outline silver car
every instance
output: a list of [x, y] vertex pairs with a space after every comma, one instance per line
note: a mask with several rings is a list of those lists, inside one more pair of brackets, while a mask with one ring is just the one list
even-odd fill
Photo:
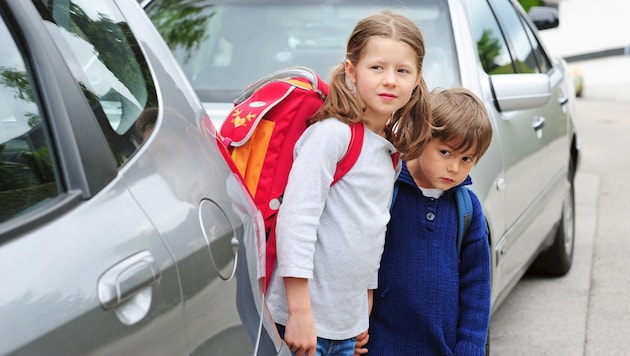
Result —
[[136, 0], [0, 0], [0, 248], [0, 355], [271, 355], [286, 352], [265, 309], [259, 278], [264, 267], [264, 234], [260, 215], [234, 169], [203, 107], [162, 38]]
[[549, 8], [535, 8], [530, 18], [515, 0], [366, 0], [300, 1], [229, 0], [179, 1], [152, 0], [144, 2], [145, 9], [171, 48], [214, 121], [220, 126], [243, 87], [275, 70], [296, 65], [311, 67], [325, 78], [332, 67], [343, 60], [347, 38], [358, 20], [374, 12], [387, 8], [397, 10], [416, 21], [425, 35], [426, 53], [423, 73], [429, 88], [461, 86], [471, 89], [483, 99], [490, 114], [495, 134], [489, 150], [471, 173], [474, 182], [473, 189], [481, 199], [489, 225], [492, 254], [492, 302], [494, 310], [527, 270], [559, 276], [566, 274], [572, 265], [574, 242], [574, 178], [579, 161], [579, 147], [574, 120], [575, 91], [565, 61], [551, 55], [539, 37], [537, 28], [550, 28], [558, 25], [557, 11]]

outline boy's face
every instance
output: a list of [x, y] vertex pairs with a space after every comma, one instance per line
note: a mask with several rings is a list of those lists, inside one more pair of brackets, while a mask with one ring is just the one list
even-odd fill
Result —
[[418, 159], [419, 167], [418, 172], [413, 176], [417, 184], [423, 188], [447, 190], [460, 184], [464, 181], [475, 164], [477, 159], [474, 155], [476, 148], [476, 144], [465, 152], [461, 151], [457, 151], [450, 145], [439, 139], [432, 139], [425, 147], [422, 153]]

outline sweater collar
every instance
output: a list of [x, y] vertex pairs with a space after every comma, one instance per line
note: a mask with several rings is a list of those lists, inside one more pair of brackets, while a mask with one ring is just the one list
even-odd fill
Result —
[[[402, 168], [399, 176], [397, 180], [398, 182], [409, 185], [413, 187], [417, 188], [417, 186], [407, 167], [406, 161], [402, 161]], [[463, 186], [470, 185], [472, 184], [472, 180], [469, 174], [464, 181], [458, 186]], [[452, 187], [451, 189], [448, 190], [452, 190]]]

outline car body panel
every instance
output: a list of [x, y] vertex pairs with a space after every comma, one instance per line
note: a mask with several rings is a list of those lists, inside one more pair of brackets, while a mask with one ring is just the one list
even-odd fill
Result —
[[[262, 219], [229, 159], [203, 107], [172, 54], [136, 0], [99, 0], [49, 1], [2, 0], [1, 5], [0, 30], [5, 63], [14, 63], [21, 55], [27, 65], [12, 70], [25, 72], [24, 87], [33, 92], [11, 97], [12, 82], [2, 79], [0, 88], [0, 147], [2, 168], [16, 158], [4, 151], [3, 143], [19, 143], [23, 152], [34, 137], [48, 145], [54, 176], [54, 196], [13, 215], [0, 215], [0, 266], [4, 272], [0, 280], [4, 290], [0, 298], [0, 354], [14, 355], [52, 354], [65, 355], [111, 354], [155, 355], [196, 354], [286, 354], [265, 308], [261, 285], [264, 256]], [[136, 144], [131, 154], [122, 158], [114, 153], [117, 140], [122, 140], [110, 130], [133, 131], [133, 122], [124, 122], [139, 115], [142, 95], [155, 96], [159, 111], [147, 139]], [[111, 55], [116, 49], [98, 42], [126, 38], [145, 78], [148, 95], [143, 87], [134, 85], [110, 61], [128, 57]], [[13, 120], [5, 103], [17, 103], [17, 109], [34, 114], [41, 124], [12, 133], [5, 130]], [[98, 91], [102, 85], [119, 93], [113, 100]], [[97, 36], [100, 25], [114, 32], [103, 37]], [[8, 190], [0, 183], [0, 194], [21, 192]], [[93, 99], [99, 101], [103, 111], [96, 111]], [[41, 14], [55, 14], [44, 22]], [[4, 79], [9, 73], [6, 66], [1, 69]], [[14, 40], [20, 45], [9, 51]], [[9, 201], [3, 199], [3, 213]]]
[[[105, 352], [145, 354], [166, 352], [172, 354], [186, 348], [181, 297], [177, 298], [179, 287], [177, 272], [170, 254], [152, 225], [125, 188], [116, 187], [99, 192], [99, 198], [76, 208], [70, 213], [29, 233], [29, 239], [21, 237], [4, 244], [0, 250], [0, 264], [4, 271], [19, 272], [20, 278], [3, 278], [4, 291], [0, 300], [2, 323], [12, 329], [2, 337], [3, 353], [31, 355], [43, 352], [54, 354], [83, 354]], [[137, 292], [136, 298], [125, 305], [137, 307], [134, 312], [124, 308], [104, 310], [99, 300], [97, 285], [105, 271], [121, 263], [125, 258], [144, 251], [149, 252], [159, 269], [159, 283]], [[145, 313], [142, 321], [130, 325], [122, 320], [134, 319], [133, 312]], [[116, 225], [104, 219], [103, 215], [116, 220]], [[87, 224], [90, 228], [83, 228], [77, 221]], [[127, 340], [126, 335], [135, 335]], [[67, 340], [70, 335], [75, 341]]]

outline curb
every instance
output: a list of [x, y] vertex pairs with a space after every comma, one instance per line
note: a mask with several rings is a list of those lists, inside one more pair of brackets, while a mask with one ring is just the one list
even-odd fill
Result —
[[604, 50], [575, 55], [567, 56], [562, 57], [568, 62], [572, 62], [588, 60], [601, 58], [615, 56], [625, 56], [630, 55], [630, 46], [621, 47]]

